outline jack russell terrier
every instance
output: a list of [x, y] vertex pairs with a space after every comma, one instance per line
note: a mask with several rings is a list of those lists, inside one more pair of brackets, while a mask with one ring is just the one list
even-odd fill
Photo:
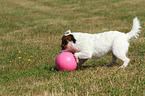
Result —
[[118, 58], [122, 60], [124, 62], [122, 66], [118, 67], [121, 68], [123, 68], [127, 66], [130, 60], [130, 59], [126, 57], [126, 53], [128, 52], [129, 44], [129, 40], [134, 37], [136, 38], [140, 35], [137, 34], [140, 33], [139, 27], [140, 29], [141, 27], [138, 19], [136, 16], [133, 21], [133, 25], [132, 30], [128, 33], [124, 33], [116, 31], [110, 31], [102, 33], [94, 34], [85, 33], [75, 32], [71, 33], [71, 31], [69, 30], [66, 32], [65, 33], [62, 38], [62, 42], [61, 46], [62, 48], [61, 52], [70, 51], [74, 53], [74, 58], [75, 56], [76, 61], [79, 65], [80, 66], [86, 61], [88, 60], [86, 59], [101, 57], [104, 55], [105, 55], [110, 52], [112, 52], [112, 60], [110, 64], [105, 64], [107, 65], [111, 65], [112, 63], [116, 63], [117, 59]]

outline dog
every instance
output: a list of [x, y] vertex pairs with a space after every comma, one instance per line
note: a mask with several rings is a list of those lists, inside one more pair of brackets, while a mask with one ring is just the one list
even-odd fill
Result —
[[110, 52], [112, 52], [112, 60], [110, 64], [106, 64], [106, 65], [110, 65], [117, 62], [117, 58], [122, 60], [124, 62], [122, 66], [118, 67], [121, 68], [123, 68], [127, 66], [130, 60], [126, 55], [128, 51], [129, 46], [129, 42], [133, 37], [137, 38], [139, 36], [138, 33], [140, 33], [140, 29], [141, 27], [139, 21], [137, 17], [135, 17], [133, 21], [133, 26], [130, 32], [126, 33], [124, 33], [117, 31], [110, 31], [102, 33], [94, 34], [85, 33], [77, 32], [73, 32], [73, 34], [70, 30], [66, 31], [62, 38], [61, 48], [62, 48], [61, 52], [72, 51], [70, 52], [74, 53], [74, 56], [78, 65], [80, 66], [89, 59], [94, 58], [101, 57], [105, 55]]

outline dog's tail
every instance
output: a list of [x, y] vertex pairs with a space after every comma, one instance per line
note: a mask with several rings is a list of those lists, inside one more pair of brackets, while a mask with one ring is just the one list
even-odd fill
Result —
[[140, 33], [140, 29], [138, 28], [141, 28], [139, 21], [137, 17], [135, 17], [133, 21], [133, 26], [130, 32], [128, 34], [127, 32], [128, 38], [129, 39], [134, 38], [132, 37], [138, 38], [139, 34], [137, 33]]

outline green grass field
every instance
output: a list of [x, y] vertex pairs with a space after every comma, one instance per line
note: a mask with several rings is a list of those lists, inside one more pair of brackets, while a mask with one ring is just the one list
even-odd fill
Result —
[[[145, 0], [0, 0], [0, 96], [67, 96], [145, 96]], [[126, 68], [122, 69], [117, 68], [122, 65], [123, 62], [120, 59], [117, 64], [116, 64], [111, 67], [107, 67], [104, 65], [111, 62], [111, 56], [107, 56], [102, 58], [93, 59], [89, 60], [84, 64], [82, 69], [77, 69], [72, 72], [64, 71], [66, 72], [60, 72], [56, 70], [55, 65], [55, 58], [60, 52], [61, 36], [69, 29], [75, 31], [91, 33], [97, 33], [112, 30], [116, 30], [127, 33], [131, 30], [132, 26], [132, 21], [136, 16], [138, 17], [142, 26], [140, 36], [138, 39], [134, 39], [130, 42], [130, 46], [128, 56], [131, 60], [129, 64]]]

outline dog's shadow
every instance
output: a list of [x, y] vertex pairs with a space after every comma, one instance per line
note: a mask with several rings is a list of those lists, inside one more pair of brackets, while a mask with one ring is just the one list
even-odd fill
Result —
[[[118, 66], [120, 65], [116, 63], [116, 64], [107, 65], [103, 63], [99, 63], [101, 64], [87, 64], [83, 65], [80, 67], [76, 66], [78, 67], [74, 70], [78, 70], [76, 71], [81, 70], [91, 69], [89, 68], [94, 69], [95, 69], [99, 67], [105, 67], [110, 68], [111, 67]], [[49, 66], [51, 67], [46, 66], [45, 65], [44, 70], [48, 70], [52, 72], [52, 71], [56, 72], [54, 71], [58, 71], [56, 67], [57, 66]]]
[[76, 70], [83, 70], [91, 68], [95, 68], [94, 69], [98, 67], [105, 67], [110, 68], [115, 66], [119, 67], [119, 65], [117, 63], [115, 64], [108, 65], [104, 64], [98, 64], [94, 65], [96, 64], [88, 65], [82, 65], [81, 67], [77, 67]]

